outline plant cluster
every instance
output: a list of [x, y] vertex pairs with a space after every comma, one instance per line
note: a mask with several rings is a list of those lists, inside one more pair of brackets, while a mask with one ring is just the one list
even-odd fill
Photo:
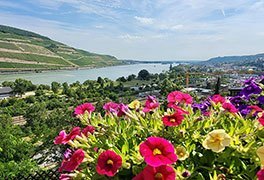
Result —
[[150, 179], [164, 179], [168, 180], [181, 179], [255, 179], [253, 178], [264, 179], [264, 169], [260, 168], [264, 165], [264, 151], [263, 140], [264, 136], [263, 89], [263, 80], [252, 79], [244, 83], [247, 85], [237, 97], [224, 97], [220, 95], [215, 95], [197, 104], [190, 95], [179, 91], [174, 91], [168, 94], [166, 102], [159, 102], [154, 96], [149, 96], [144, 103], [136, 100], [127, 105], [121, 103], [109, 102], [104, 105], [105, 115], [96, 112], [93, 104], [85, 103], [75, 107], [74, 116], [81, 121], [81, 127], [75, 127], [69, 132], [62, 130], [55, 139], [53, 143], [65, 145], [69, 147], [64, 154], [64, 158], [59, 169], [61, 173], [61, 179], [131, 179], [139, 180]]

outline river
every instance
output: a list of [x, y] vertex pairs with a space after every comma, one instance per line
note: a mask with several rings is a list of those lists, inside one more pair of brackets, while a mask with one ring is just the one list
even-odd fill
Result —
[[[151, 73], [159, 73], [165, 70], [169, 70], [169, 64], [164, 64], [156, 63], [154, 64], [136, 64], [130, 65], [114, 66], [101, 68], [91, 69], [68, 70], [56, 71], [47, 71], [40, 73], [34, 73], [12, 74], [0, 74], [0, 83], [4, 81], [13, 81], [18, 78], [21, 78], [26, 79], [31, 81], [35, 84], [50, 84], [54, 81], [62, 83], [64, 82], [71, 83], [78, 81], [82, 83], [86, 80], [96, 80], [99, 76], [103, 78], [108, 78], [112, 80], [116, 80], [118, 77], [122, 77], [122, 76], [126, 77], [129, 75], [133, 74], [137, 75], [140, 70], [145, 69], [149, 71]], [[174, 64], [174, 66], [176, 65], [178, 64]]]

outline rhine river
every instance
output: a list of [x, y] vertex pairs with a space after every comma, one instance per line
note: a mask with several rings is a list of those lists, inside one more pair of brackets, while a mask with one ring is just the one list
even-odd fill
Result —
[[[12, 74], [0, 74], [0, 83], [4, 81], [13, 81], [18, 78], [21, 78], [26, 79], [31, 81], [35, 84], [50, 84], [54, 81], [62, 83], [64, 82], [71, 83], [78, 81], [82, 83], [86, 80], [96, 80], [99, 76], [103, 78], [108, 78], [112, 80], [116, 80], [118, 77], [122, 77], [122, 76], [126, 77], [129, 75], [133, 74], [137, 75], [140, 70], [145, 69], [149, 71], [151, 73], [160, 73], [163, 71], [169, 70], [169, 64], [162, 64], [156, 63], [154, 64], [136, 64], [130, 65], [114, 66], [101, 68], [91, 69], [68, 70], [56, 71], [47, 71], [40, 73], [34, 73]], [[178, 64], [173, 64], [174, 67]]]

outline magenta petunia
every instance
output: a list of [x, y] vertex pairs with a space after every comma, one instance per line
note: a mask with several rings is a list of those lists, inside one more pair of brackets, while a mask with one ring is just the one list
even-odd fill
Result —
[[140, 154], [143, 156], [146, 163], [151, 166], [156, 167], [163, 165], [171, 164], [177, 161], [177, 156], [175, 152], [174, 146], [167, 140], [163, 138], [157, 137], [150, 137], [145, 141], [140, 144]]
[[218, 94], [214, 95], [213, 95], [211, 99], [215, 104], [221, 103], [222, 104], [226, 102], [226, 99], [220, 95]]
[[227, 111], [231, 113], [237, 113], [238, 111], [234, 105], [230, 103], [223, 103], [222, 107]]
[[71, 156], [72, 157], [66, 158], [62, 161], [62, 163], [59, 169], [59, 172], [66, 171], [71, 172], [78, 168], [78, 167], [82, 162], [85, 156], [85, 154], [83, 150], [81, 149], [79, 149], [75, 151]]
[[88, 134], [92, 134], [96, 131], [95, 130], [94, 126], [90, 125], [88, 125], [88, 126], [84, 128], [84, 129], [80, 132], [86, 136], [90, 135]]
[[147, 165], [140, 174], [133, 178], [133, 180], [175, 180], [176, 178], [176, 173], [173, 167], [172, 167], [168, 165], [164, 165], [156, 167], [154, 167]]
[[264, 126], [264, 112], [261, 117], [258, 118], [259, 123], [263, 126]]
[[185, 118], [184, 117], [181, 111], [179, 111], [171, 115], [166, 115], [162, 117], [162, 122], [163, 120], [164, 125], [169, 126], [178, 126], [183, 122], [181, 121]]
[[170, 95], [167, 96], [168, 104], [169, 102], [168, 106], [170, 107], [173, 107], [174, 104], [182, 103], [187, 104], [192, 104], [193, 100], [191, 96], [189, 94], [183, 93], [179, 91], [175, 91], [168, 94]]
[[112, 177], [117, 173], [118, 169], [120, 169], [122, 165], [122, 160], [121, 156], [115, 153], [114, 151], [110, 150], [106, 150], [99, 155], [97, 163], [96, 168], [97, 173], [101, 175], [106, 175], [110, 177]]
[[82, 104], [76, 107], [74, 111], [74, 114], [77, 115], [82, 115], [86, 113], [84, 112], [88, 112], [90, 115], [95, 109], [95, 107], [90, 103], [86, 103]]
[[65, 130], [61, 131], [57, 137], [55, 138], [54, 143], [55, 144], [66, 144], [71, 140], [73, 140], [78, 134], [79, 136], [81, 131], [80, 127], [74, 127], [69, 134], [66, 134]]
[[118, 110], [119, 104], [114, 102], [109, 102], [104, 104], [103, 109], [107, 111], [108, 112], [112, 113], [117, 114]]
[[264, 169], [260, 169], [257, 173], [257, 176], [258, 180], [264, 180]]
[[143, 111], [144, 112], [146, 112], [144, 113], [152, 111], [159, 107], [159, 103], [155, 97], [153, 96], [148, 96], [146, 101], [145, 104]]

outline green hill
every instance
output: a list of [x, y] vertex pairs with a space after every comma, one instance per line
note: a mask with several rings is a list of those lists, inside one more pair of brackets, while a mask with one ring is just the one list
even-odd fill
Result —
[[102, 55], [85, 51], [71, 47], [59, 42], [54, 41], [47, 37], [31, 32], [11, 27], [0, 25], [0, 70], [4, 71], [13, 70], [25, 70], [48, 69], [66, 69], [87, 67], [91, 68], [109, 66], [123, 64], [123, 62], [118, 60], [113, 56], [106, 55]]

